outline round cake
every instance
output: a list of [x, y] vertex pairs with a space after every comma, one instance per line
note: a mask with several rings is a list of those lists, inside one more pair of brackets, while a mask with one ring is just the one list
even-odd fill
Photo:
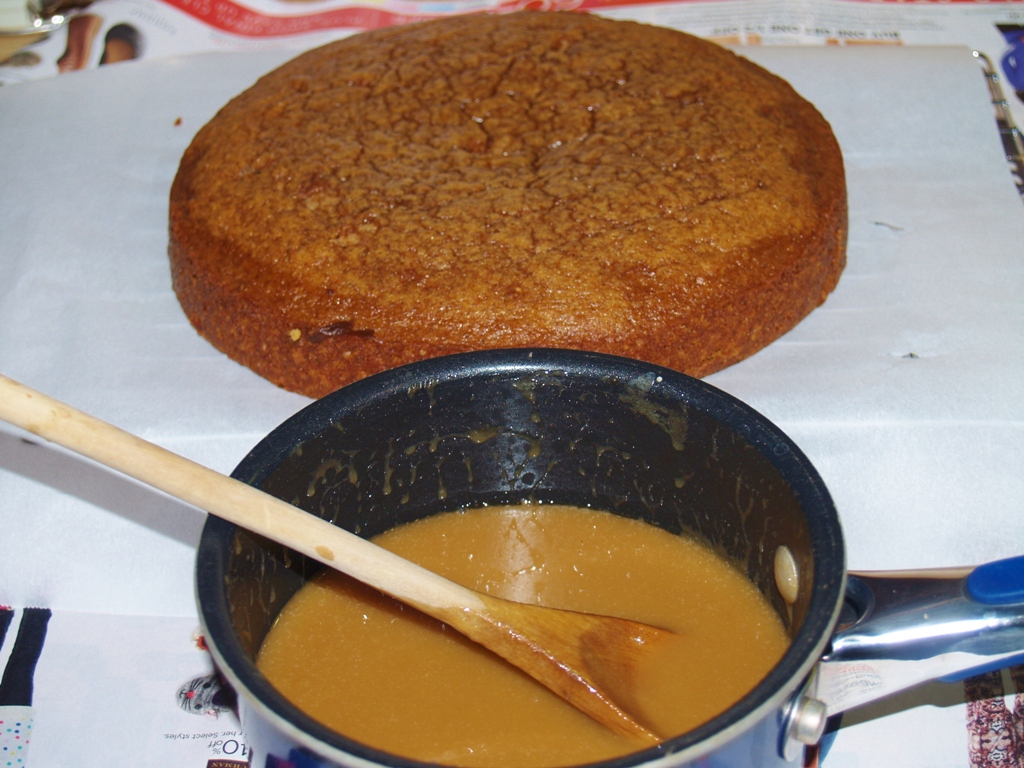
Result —
[[564, 347], [625, 355], [702, 377], [749, 356], [785, 333], [827, 298], [844, 267], [847, 223], [846, 190], [841, 152], [826, 120], [782, 79], [716, 45], [677, 31], [579, 13], [525, 12], [459, 16], [362, 33], [303, 54], [264, 77], [225, 106], [196, 136], [184, 155], [171, 190], [169, 251], [174, 289], [189, 320], [219, 350], [284, 388], [316, 397], [369, 374], [426, 357], [485, 348]]

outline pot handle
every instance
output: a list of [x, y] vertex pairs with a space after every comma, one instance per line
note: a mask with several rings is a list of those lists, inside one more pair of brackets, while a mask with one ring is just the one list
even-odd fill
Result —
[[848, 574], [845, 602], [828, 649], [821, 659], [810, 687], [809, 695], [823, 703], [831, 716], [929, 680], [951, 681], [1024, 662], [1024, 555], [966, 569], [942, 569], [927, 571], [866, 572]]

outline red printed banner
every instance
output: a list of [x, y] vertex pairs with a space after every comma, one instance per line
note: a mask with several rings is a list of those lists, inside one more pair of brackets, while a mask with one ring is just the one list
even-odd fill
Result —
[[295, 16], [275, 16], [263, 14], [229, 0], [164, 0], [169, 4], [211, 27], [229, 33], [246, 37], [279, 37], [338, 28], [372, 28], [392, 25], [414, 20], [415, 16], [405, 16], [378, 9], [362, 7], [339, 8], [314, 14]]
[[[247, 37], [279, 37], [335, 29], [370, 29], [395, 25], [434, 17], [445, 14], [405, 13], [381, 7], [355, 6], [338, 8], [313, 14], [291, 16], [267, 15], [230, 0], [163, 0], [169, 5], [216, 29], [232, 34]], [[467, 10], [494, 12], [506, 12], [525, 9], [548, 10], [586, 10], [642, 4], [651, 4], [651, 0], [513, 0], [483, 9], [468, 3]], [[674, 0], [652, 0], [655, 2], [671, 2]]]

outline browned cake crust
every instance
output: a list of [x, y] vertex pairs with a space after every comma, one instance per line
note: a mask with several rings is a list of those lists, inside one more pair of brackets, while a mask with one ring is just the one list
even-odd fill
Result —
[[573, 13], [464, 16], [362, 33], [302, 55], [266, 76], [231, 102], [199, 132], [183, 157], [170, 197], [170, 256], [174, 288], [189, 320], [214, 346], [282, 387], [316, 397], [376, 371], [430, 356], [484, 348], [536, 346], [577, 348], [630, 356], [702, 376], [745, 358], [781, 336], [827, 298], [844, 267], [847, 221], [845, 180], [840, 150], [827, 122], [783, 80], [719, 47], [676, 31]]

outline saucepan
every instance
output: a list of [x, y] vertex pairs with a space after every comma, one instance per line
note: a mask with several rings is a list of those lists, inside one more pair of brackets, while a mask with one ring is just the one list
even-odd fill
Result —
[[[783, 658], [745, 698], [697, 729], [601, 766], [769, 766], [789, 764], [821, 737], [828, 716], [923, 681], [1007, 666], [1024, 659], [1024, 557], [972, 569], [926, 573], [847, 574], [841, 522], [825, 484], [799, 448], [775, 425], [747, 405], [700, 380], [639, 361], [576, 351], [534, 349], [485, 351], [423, 361], [364, 379], [309, 405], [262, 440], [239, 465], [233, 475], [366, 538], [425, 516], [459, 509], [527, 501], [590, 507], [641, 520], [672, 532], [698, 536], [739, 565], [778, 612], [792, 641]], [[197, 555], [197, 597], [205, 637], [219, 669], [238, 694], [239, 712], [255, 766], [388, 766], [412, 768], [423, 764], [366, 746], [319, 724], [294, 707], [259, 673], [254, 660], [261, 643], [285, 603], [322, 566], [212, 516], [205, 525]], [[326, 466], [346, 467], [344, 472], [323, 472]]]

